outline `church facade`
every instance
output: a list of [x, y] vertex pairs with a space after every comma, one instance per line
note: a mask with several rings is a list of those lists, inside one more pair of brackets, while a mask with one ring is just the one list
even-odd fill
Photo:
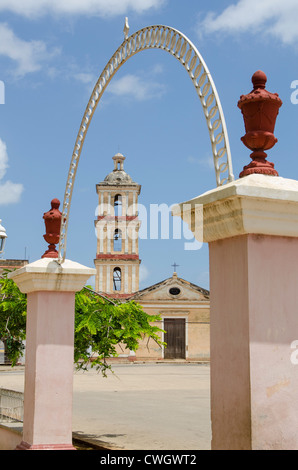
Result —
[[161, 347], [152, 340], [147, 338], [140, 342], [136, 355], [119, 347], [119, 356], [131, 360], [173, 360], [210, 361], [210, 306], [209, 291], [179, 277], [175, 271], [171, 277], [139, 291], [139, 269], [140, 263], [139, 254], [138, 233], [140, 226], [140, 222], [138, 218], [138, 198], [142, 187], [132, 179], [124, 170], [124, 156], [119, 153], [113, 157], [114, 165], [113, 171], [106, 176], [104, 180], [96, 185], [96, 189], [98, 196], [98, 208], [95, 226], [97, 237], [97, 250], [94, 262], [96, 270], [95, 285], [95, 290], [105, 296], [116, 299], [124, 300], [134, 300], [139, 303], [148, 314], [160, 315], [161, 319], [158, 325], [165, 332], [160, 335], [163, 342], [167, 343], [167, 347]]
[[210, 357], [210, 304], [208, 291], [177, 276], [175, 271], [171, 277], [156, 284], [148, 287], [134, 294], [131, 298], [140, 304], [147, 313], [154, 315], [158, 314], [161, 318], [161, 322], [155, 324], [165, 331], [161, 334], [161, 338], [167, 345], [167, 347], [160, 347], [152, 340], [145, 339], [140, 345], [136, 355], [139, 360], [146, 360], [150, 359], [161, 360], [168, 360], [209, 361]]

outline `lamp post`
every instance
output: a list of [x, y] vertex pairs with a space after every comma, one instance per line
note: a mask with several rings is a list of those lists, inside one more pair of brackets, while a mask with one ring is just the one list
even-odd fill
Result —
[[1, 255], [4, 251], [4, 248], [7, 236], [5, 228], [1, 225], [2, 220], [0, 218], [0, 253]]

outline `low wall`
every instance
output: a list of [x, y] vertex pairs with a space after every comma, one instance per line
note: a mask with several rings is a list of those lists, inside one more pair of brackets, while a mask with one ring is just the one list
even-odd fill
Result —
[[22, 423], [23, 419], [23, 405], [24, 395], [23, 393], [8, 389], [0, 388], [0, 450], [14, 450], [18, 444], [22, 441], [23, 425]]
[[6, 425], [0, 424], [0, 450], [14, 450], [18, 444], [22, 441], [22, 425], [20, 426], [21, 422], [16, 425], [16, 423], [10, 423]]

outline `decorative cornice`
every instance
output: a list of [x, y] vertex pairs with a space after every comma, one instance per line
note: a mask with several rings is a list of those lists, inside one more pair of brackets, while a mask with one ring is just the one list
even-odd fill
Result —
[[119, 216], [105, 215], [101, 215], [103, 216], [98, 216], [95, 222], [97, 221], [104, 220], [108, 222], [113, 221], [124, 221], [139, 220], [137, 215], [133, 216]]
[[118, 300], [116, 299], [123, 300], [127, 300], [131, 298], [134, 294], [132, 293], [128, 294], [123, 293], [118, 294], [112, 293], [114, 294], [104, 293], [105, 297], [112, 299]]
[[[298, 181], [265, 175], [253, 174], [232, 182], [226, 185], [207, 192], [200, 196], [184, 203], [178, 205], [172, 210], [173, 215], [181, 217], [187, 223], [197, 239], [204, 242], [211, 242], [217, 240], [251, 233], [268, 235], [298, 237]], [[203, 206], [203, 217], [195, 219], [196, 209]]]
[[104, 259], [115, 260], [139, 260], [139, 255], [137, 254], [97, 254], [96, 257], [96, 259], [101, 259], [106, 260]]
[[133, 182], [130, 183], [126, 182], [119, 183], [111, 182], [101, 182], [96, 184], [96, 190], [97, 194], [102, 191], [109, 191], [107, 192], [113, 191], [122, 193], [126, 191], [130, 191], [137, 192], [139, 196], [142, 186], [137, 183]]

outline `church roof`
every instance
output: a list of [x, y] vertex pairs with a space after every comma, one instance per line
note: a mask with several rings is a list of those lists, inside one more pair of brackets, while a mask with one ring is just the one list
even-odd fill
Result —
[[114, 162], [114, 167], [113, 171], [108, 174], [105, 178], [103, 182], [102, 182], [98, 184], [102, 186], [107, 185], [113, 186], [122, 185], [130, 185], [139, 186], [138, 184], [133, 181], [131, 177], [123, 168], [123, 163], [125, 159], [125, 158], [121, 153], [117, 153], [113, 158]]
[[[153, 285], [138, 291], [129, 299], [131, 300], [140, 301], [145, 299], [147, 297], [152, 297], [152, 295], [157, 298], [157, 297], [169, 300], [197, 300], [198, 298], [202, 301], [209, 301], [210, 297], [210, 292], [203, 288], [181, 278], [174, 272], [172, 277], [168, 278]], [[189, 296], [191, 291], [195, 295]]]
[[106, 182], [114, 184], [128, 183], [132, 183], [133, 181], [131, 177], [123, 170], [114, 170], [106, 176], [104, 180]]

